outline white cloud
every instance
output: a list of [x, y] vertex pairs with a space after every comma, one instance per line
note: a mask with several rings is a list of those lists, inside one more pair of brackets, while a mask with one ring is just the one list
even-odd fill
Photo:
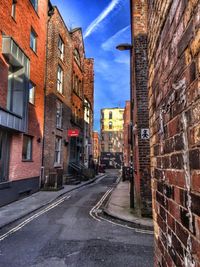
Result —
[[106, 51], [114, 51], [112, 50], [116, 47], [115, 46], [122, 42], [124, 42], [128, 39], [130, 39], [130, 26], [126, 26], [126, 27], [122, 29], [116, 33], [108, 39], [101, 45], [102, 49], [104, 49]]
[[99, 25], [113, 10], [120, 4], [121, 0], [112, 0], [112, 1], [100, 14], [88, 27], [84, 33], [84, 38], [88, 37], [89, 35], [97, 29]]

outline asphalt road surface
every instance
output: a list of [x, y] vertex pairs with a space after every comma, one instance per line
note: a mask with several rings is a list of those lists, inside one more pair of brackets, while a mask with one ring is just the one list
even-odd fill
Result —
[[67, 266], [74, 267], [96, 267], [100, 266], [119, 267], [127, 266], [134, 267], [153, 266], [153, 236], [149, 234], [137, 232], [133, 230], [101, 219], [97, 220], [91, 216], [90, 212], [108, 190], [113, 187], [117, 179], [117, 173], [113, 171], [108, 174], [105, 178], [101, 179], [90, 185], [77, 190], [68, 194], [58, 202], [58, 201], [48, 209], [43, 208], [42, 210], [28, 216], [22, 220], [17, 222], [13, 225], [1, 231], [0, 235], [1, 237], [4, 233], [6, 237], [0, 241], [0, 267], [63, 267]]

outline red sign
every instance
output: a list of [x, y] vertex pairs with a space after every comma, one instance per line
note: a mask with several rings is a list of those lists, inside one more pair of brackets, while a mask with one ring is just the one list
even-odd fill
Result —
[[69, 129], [68, 132], [68, 136], [71, 137], [75, 137], [79, 136], [79, 130], [77, 129]]

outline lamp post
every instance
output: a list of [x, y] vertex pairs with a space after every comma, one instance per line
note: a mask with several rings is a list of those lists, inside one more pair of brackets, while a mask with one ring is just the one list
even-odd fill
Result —
[[133, 167], [133, 68], [132, 64], [133, 56], [133, 45], [128, 43], [123, 43], [118, 45], [117, 44], [116, 49], [123, 51], [129, 50], [130, 52], [130, 124], [131, 130], [130, 143], [130, 207], [133, 208], [134, 208], [134, 186]]

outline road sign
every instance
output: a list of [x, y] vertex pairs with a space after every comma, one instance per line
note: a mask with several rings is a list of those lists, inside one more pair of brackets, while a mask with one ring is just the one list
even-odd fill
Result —
[[69, 129], [68, 132], [68, 137], [78, 137], [79, 135], [79, 129]]
[[149, 129], [147, 128], [143, 129], [141, 129], [141, 139], [145, 140], [149, 139], [150, 136]]

